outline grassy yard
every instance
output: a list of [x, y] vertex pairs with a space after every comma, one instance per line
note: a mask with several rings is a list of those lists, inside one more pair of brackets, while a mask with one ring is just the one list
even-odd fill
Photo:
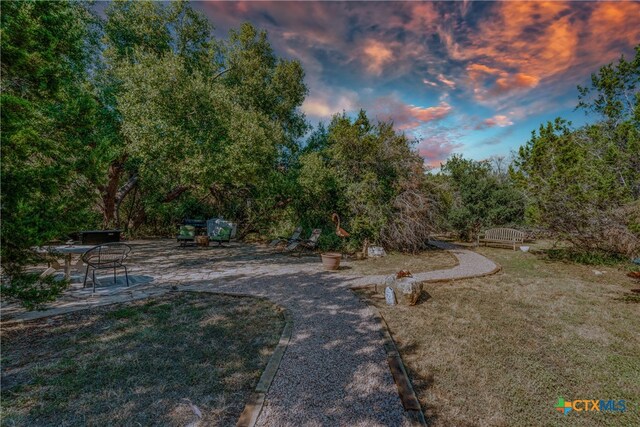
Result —
[[[479, 252], [502, 264], [503, 271], [493, 276], [441, 284], [427, 284], [421, 303], [414, 307], [387, 307], [383, 300], [368, 293], [362, 294], [369, 302], [379, 307], [401, 352], [429, 424], [435, 426], [559, 426], [576, 425], [628, 426], [640, 424], [640, 299], [628, 291], [635, 286], [621, 268], [578, 265], [544, 260], [533, 254], [493, 248], [480, 248]], [[626, 413], [571, 412], [565, 416], [553, 409], [559, 397], [569, 400], [586, 399], [626, 399]], [[604, 271], [601, 275], [594, 274], [593, 270]]]
[[110, 306], [2, 328], [2, 425], [176, 425], [184, 426], [198, 420], [196, 413], [201, 411], [200, 425], [233, 425], [242, 411], [245, 401], [255, 386], [279, 338], [284, 323], [283, 316], [275, 306], [265, 300], [201, 293], [172, 293], [158, 298]]
[[350, 260], [343, 263], [344, 269], [341, 268], [341, 272], [348, 274], [369, 275], [391, 274], [396, 273], [400, 270], [407, 270], [414, 273], [430, 271], [442, 269], [451, 268], [457, 265], [457, 260], [450, 254], [446, 251], [434, 248], [415, 255], [411, 254], [397, 253], [390, 253], [383, 257], [377, 258], [369, 258], [362, 260]]

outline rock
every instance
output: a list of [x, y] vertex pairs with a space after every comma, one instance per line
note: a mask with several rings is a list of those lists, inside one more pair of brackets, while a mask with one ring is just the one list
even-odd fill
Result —
[[372, 246], [367, 248], [367, 256], [371, 258], [382, 257], [386, 256], [386, 253], [383, 247], [376, 246]]
[[376, 288], [379, 293], [385, 293], [386, 288], [390, 288], [393, 290], [397, 303], [409, 306], [415, 305], [420, 297], [422, 290], [422, 284], [412, 277], [408, 277], [396, 278], [396, 274], [387, 277], [382, 285], [377, 285]]
[[412, 306], [416, 304], [420, 296], [422, 289], [422, 284], [412, 277], [403, 277], [395, 280], [394, 285], [394, 289], [396, 296], [398, 302], [405, 305]]

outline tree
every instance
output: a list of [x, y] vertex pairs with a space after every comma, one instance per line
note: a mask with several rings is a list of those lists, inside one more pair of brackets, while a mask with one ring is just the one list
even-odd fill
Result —
[[[297, 148], [297, 140], [306, 130], [306, 123], [299, 109], [307, 90], [303, 82], [304, 74], [299, 62], [280, 59], [272, 51], [265, 32], [260, 32], [247, 23], [231, 34], [228, 42], [216, 41], [211, 35], [211, 26], [204, 16], [194, 11], [183, 1], [166, 6], [153, 2], [116, 1], [108, 7], [105, 28], [105, 62], [99, 74], [98, 85], [106, 110], [111, 112], [119, 137], [113, 141], [108, 177], [97, 185], [101, 192], [105, 224], [119, 222], [120, 206], [129, 212], [124, 227], [155, 224], [158, 228], [173, 227], [175, 220], [192, 212], [203, 216], [225, 215], [241, 222], [240, 234], [253, 230], [269, 219], [272, 205], [283, 199], [282, 174], [279, 168]], [[205, 204], [208, 208], [193, 212], [192, 207]]]
[[27, 304], [37, 304], [52, 298], [62, 290], [66, 283], [50, 280], [38, 280], [37, 276], [25, 274], [24, 267], [34, 260], [29, 248], [62, 236], [86, 224], [92, 223], [91, 194], [85, 175], [90, 173], [91, 165], [86, 159], [93, 136], [97, 106], [86, 84], [86, 71], [93, 57], [94, 21], [88, 10], [80, 3], [54, 2], [7, 2], [4, 6], [1, 19], [2, 79], [2, 220], [1, 245], [3, 278], [2, 289], [4, 295], [20, 299]]
[[532, 220], [555, 231], [582, 249], [622, 253], [633, 255], [640, 250], [640, 224], [638, 220], [640, 209], [640, 124], [638, 117], [638, 84], [640, 80], [640, 49], [636, 47], [636, 58], [629, 63], [622, 57], [618, 63], [605, 65], [591, 78], [592, 86], [588, 88], [579, 87], [579, 108], [600, 114], [601, 121], [575, 129], [562, 119], [543, 125], [519, 151], [511, 173], [531, 196], [529, 211]]
[[[311, 135], [300, 159], [298, 181], [300, 192], [297, 202], [298, 213], [306, 226], [332, 228], [329, 221], [333, 212], [338, 213], [343, 220], [343, 225], [351, 234], [348, 243], [351, 250], [358, 248], [367, 242], [384, 244], [386, 248], [413, 251], [423, 248], [432, 229], [429, 214], [430, 200], [422, 190], [424, 175], [423, 161], [416, 153], [411, 142], [404, 135], [394, 132], [392, 124], [383, 122], [371, 123], [364, 111], [360, 111], [354, 120], [343, 114], [334, 116], [327, 129], [321, 126]], [[339, 246], [338, 238], [331, 234], [323, 238], [326, 246]]]
[[[180, 57], [189, 72], [208, 72], [211, 68], [218, 69], [222, 66], [219, 61], [220, 47], [211, 34], [212, 27], [204, 16], [197, 13], [184, 1], [173, 2], [166, 7], [156, 2], [119, 0], [111, 3], [106, 11], [107, 18], [103, 25], [103, 60], [99, 64], [95, 73], [94, 84], [97, 97], [101, 103], [103, 114], [103, 129], [113, 130], [107, 137], [102, 139], [97, 151], [104, 154], [104, 175], [95, 178], [94, 183], [101, 195], [100, 209], [103, 215], [103, 226], [120, 226], [119, 213], [120, 207], [129, 193], [141, 183], [138, 171], [139, 159], [132, 158], [129, 147], [134, 142], [126, 138], [122, 131], [123, 119], [119, 106], [120, 98], [123, 94], [122, 70], [126, 69], [143, 58], [148, 62], [152, 57], [157, 58], [170, 54]], [[146, 217], [143, 212], [138, 212], [139, 223]]]
[[448, 180], [453, 197], [447, 216], [449, 226], [459, 233], [460, 237], [464, 239], [472, 239], [484, 228], [517, 224], [523, 221], [525, 203], [523, 195], [519, 192], [501, 169], [501, 161], [493, 162], [499, 168], [493, 168], [490, 161], [477, 161], [466, 159], [459, 155], [453, 155], [441, 168], [441, 172]]

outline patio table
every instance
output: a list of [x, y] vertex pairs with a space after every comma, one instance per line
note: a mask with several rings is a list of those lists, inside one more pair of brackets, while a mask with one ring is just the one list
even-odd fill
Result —
[[[63, 245], [59, 246], [49, 246], [36, 248], [36, 252], [43, 253], [64, 255], [65, 262], [64, 267], [64, 276], [67, 281], [70, 277], [72, 258], [74, 254], [81, 255], [95, 246], [92, 245]], [[59, 269], [54, 266], [48, 268], [40, 275], [43, 277], [53, 273]], [[76, 264], [77, 267], [82, 267], [82, 260], [80, 259]]]

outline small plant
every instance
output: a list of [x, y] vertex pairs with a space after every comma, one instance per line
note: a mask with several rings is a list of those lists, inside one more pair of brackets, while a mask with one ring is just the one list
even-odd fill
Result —
[[2, 296], [20, 302], [23, 306], [29, 310], [39, 309], [46, 302], [54, 301], [68, 286], [70, 281], [57, 279], [53, 276], [40, 277], [37, 273], [21, 273], [3, 277], [1, 286]]

